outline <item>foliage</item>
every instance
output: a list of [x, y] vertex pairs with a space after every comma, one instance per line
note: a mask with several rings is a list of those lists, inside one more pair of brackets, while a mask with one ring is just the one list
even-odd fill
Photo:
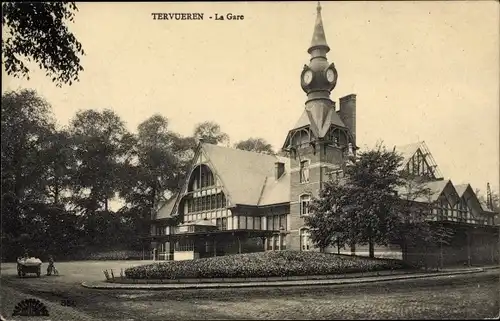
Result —
[[257, 152], [271, 155], [275, 155], [275, 153], [273, 149], [271, 144], [267, 143], [263, 138], [249, 138], [249, 139], [241, 141], [240, 141], [234, 145], [234, 148], [244, 150]]
[[306, 224], [311, 227], [312, 240], [318, 247], [323, 248], [335, 244], [341, 246], [353, 244], [368, 244], [370, 257], [374, 257], [374, 244], [386, 245], [390, 243], [401, 244], [404, 253], [408, 245], [420, 242], [445, 242], [450, 236], [450, 231], [430, 225], [428, 218], [431, 212], [430, 191], [426, 186], [424, 182], [415, 177], [411, 177], [400, 170], [403, 158], [394, 151], [389, 151], [380, 143], [377, 148], [360, 153], [351, 166], [347, 166], [344, 180], [327, 182], [322, 189], [318, 198], [311, 200], [311, 216], [306, 219]]
[[50, 112], [50, 107], [46, 101], [31, 90], [23, 90], [19, 92], [8, 92], [2, 95], [2, 117], [1, 121], [2, 145], [1, 157], [2, 175], [2, 200], [1, 205], [2, 220], [1, 224], [3, 248], [14, 251], [22, 251], [24, 240], [35, 237], [29, 225], [38, 224], [36, 209], [38, 205], [46, 200], [47, 196], [44, 192], [44, 175], [47, 168], [44, 163], [39, 160], [44, 144], [54, 125]]
[[67, 22], [73, 22], [74, 12], [78, 10], [74, 2], [3, 2], [2, 7], [2, 26], [4, 30], [2, 34], [2, 56], [5, 69], [8, 74], [17, 77], [29, 77], [30, 70], [22, 60], [32, 61], [45, 70], [48, 77], [59, 86], [63, 84], [71, 85], [73, 81], [78, 81], [79, 72], [84, 71], [80, 63], [80, 55], [84, 55], [83, 47], [68, 29]]
[[229, 144], [229, 136], [225, 133], [221, 131], [220, 125], [211, 121], [208, 121], [197, 124], [194, 130], [193, 136], [196, 140], [211, 144]]
[[123, 176], [129, 179], [124, 180], [120, 188], [120, 196], [127, 202], [127, 207], [122, 208], [122, 213], [131, 225], [135, 235], [147, 235], [150, 231], [150, 221], [151, 213], [156, 210], [167, 194], [171, 194], [177, 192], [186, 172], [187, 166], [192, 157], [189, 152], [195, 147], [191, 140], [181, 137], [168, 129], [168, 121], [164, 116], [154, 115], [140, 124], [138, 128], [138, 133], [135, 139], [134, 155], [137, 161], [133, 164], [127, 164], [123, 169]]
[[311, 275], [322, 275], [357, 272], [373, 271], [404, 268], [405, 266], [402, 262], [395, 260], [372, 259], [359, 257], [320, 253], [316, 252], [281, 251], [255, 253], [232, 255], [183, 261], [172, 261], [133, 267], [125, 270], [126, 277], [133, 279], [168, 279], [191, 278], [216, 278], [249, 277], [296, 276]]
[[74, 140], [74, 149], [77, 162], [75, 170], [74, 185], [76, 196], [75, 202], [81, 210], [93, 212], [101, 209], [108, 211], [109, 200], [113, 199], [122, 182], [120, 175], [122, 165], [127, 164], [131, 159], [131, 152], [134, 141], [132, 135], [127, 131], [123, 122], [113, 111], [107, 110], [100, 112], [92, 110], [79, 111], [72, 121], [69, 130]]
[[[2, 94], [2, 230], [3, 258], [13, 259], [26, 250], [38, 256], [53, 254], [62, 259], [71, 257], [82, 259], [99, 250], [149, 250], [149, 240], [143, 237], [149, 235], [151, 214], [167, 199], [180, 190], [191, 165], [197, 145], [197, 137], [184, 137], [170, 130], [167, 118], [155, 114], [137, 126], [137, 134], [130, 133], [121, 118], [111, 110], [98, 111], [90, 109], [77, 112], [67, 128], [58, 128], [51, 114], [51, 106], [33, 90], [21, 90]], [[220, 131], [220, 127], [212, 122], [206, 122], [197, 127], [196, 134], [214, 142], [228, 141], [228, 136]], [[124, 205], [116, 212], [110, 209], [109, 202], [118, 198]]]
[[344, 231], [348, 229], [346, 217], [349, 213], [343, 209], [348, 205], [343, 203], [347, 200], [345, 185], [341, 184], [337, 181], [327, 181], [324, 186], [320, 191], [319, 198], [313, 199], [309, 206], [311, 214], [304, 218], [305, 224], [310, 227], [310, 235], [312, 243], [316, 245], [322, 252], [329, 246], [334, 244], [339, 245], [345, 245], [349, 240], [349, 238], [344, 238]]
[[135, 260], [142, 259], [143, 253], [142, 251], [120, 250], [114, 250], [116, 251], [95, 252], [90, 254], [88, 257], [89, 260], [95, 260], [99, 261], [108, 260]]

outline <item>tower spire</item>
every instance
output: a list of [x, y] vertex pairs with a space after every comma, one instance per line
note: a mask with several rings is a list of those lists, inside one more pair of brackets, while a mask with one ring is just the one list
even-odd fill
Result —
[[318, 49], [320, 48], [324, 50], [324, 54], [329, 53], [330, 49], [326, 41], [325, 33], [324, 31], [322, 18], [321, 13], [321, 6], [319, 1], [318, 0], [317, 9], [317, 14], [311, 45], [308, 50], [308, 53], [312, 54], [313, 50]]

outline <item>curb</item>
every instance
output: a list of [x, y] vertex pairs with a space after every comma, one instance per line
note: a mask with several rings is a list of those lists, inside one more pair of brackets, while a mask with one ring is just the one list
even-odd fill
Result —
[[129, 284], [107, 283], [103, 281], [99, 282], [82, 282], [81, 285], [86, 288], [104, 290], [172, 290], [197, 289], [241, 288], [262, 287], [277, 287], [308, 286], [312, 285], [316, 286], [327, 285], [362, 284], [368, 283], [392, 281], [427, 278], [468, 274], [479, 273], [486, 270], [482, 268], [436, 273], [396, 276], [369, 277], [361, 278], [339, 279], [310, 280], [290, 281], [257, 282], [233, 283], [197, 283], [157, 284]]

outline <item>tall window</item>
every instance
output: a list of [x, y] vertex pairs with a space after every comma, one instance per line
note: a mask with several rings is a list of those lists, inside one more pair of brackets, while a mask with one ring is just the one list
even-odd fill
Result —
[[261, 217], [254, 217], [254, 229], [259, 230], [261, 229]]
[[300, 183], [305, 183], [309, 182], [309, 160], [305, 160], [300, 162]]
[[247, 229], [247, 220], [245, 216], [239, 216], [239, 229]]
[[279, 218], [279, 228], [283, 228], [285, 231], [287, 228], [287, 226], [286, 215], [280, 215]]
[[271, 216], [267, 216], [266, 219], [267, 221], [266, 230], [273, 230], [273, 217]]
[[310, 247], [310, 233], [308, 229], [301, 229], [300, 232], [300, 236], [301, 250], [304, 251], [309, 251]]
[[308, 215], [309, 213], [310, 195], [303, 195], [301, 196], [300, 197], [300, 216], [304, 215]]

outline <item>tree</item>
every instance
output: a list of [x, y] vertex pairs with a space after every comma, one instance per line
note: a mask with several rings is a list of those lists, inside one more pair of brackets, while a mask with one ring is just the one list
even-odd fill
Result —
[[187, 165], [192, 159], [191, 151], [197, 146], [192, 138], [184, 138], [168, 129], [168, 119], [160, 115], [155, 115], [142, 122], [138, 127], [135, 146], [136, 163], [127, 165], [124, 176], [128, 180], [121, 185], [120, 196], [124, 198], [127, 204], [121, 211], [127, 222], [135, 226], [135, 235], [142, 235], [149, 234], [151, 213], [156, 210], [166, 194], [172, 194], [177, 192], [187, 170]]
[[344, 232], [349, 230], [349, 223], [348, 212], [344, 210], [349, 207], [344, 203], [347, 199], [346, 197], [348, 190], [339, 180], [325, 182], [324, 186], [320, 191], [318, 198], [313, 198], [309, 206], [311, 214], [305, 217], [305, 224], [310, 227], [310, 235], [312, 243], [323, 252], [329, 246], [336, 245], [340, 248], [346, 244], [350, 244], [352, 235]]
[[73, 142], [71, 135], [66, 131], [53, 129], [45, 141], [41, 155], [39, 160], [45, 165], [46, 169], [44, 177], [47, 195], [51, 198], [54, 205], [63, 205], [65, 196], [71, 187], [72, 185], [72, 179], [75, 173], [73, 171], [76, 165], [75, 155], [72, 148]]
[[374, 244], [386, 245], [390, 243], [399, 243], [406, 254], [408, 244], [442, 242], [449, 236], [449, 231], [438, 226], [434, 226], [428, 219], [431, 212], [430, 190], [425, 186], [425, 182], [410, 176], [400, 170], [403, 158], [394, 151], [389, 151], [380, 143], [376, 149], [366, 151], [359, 154], [345, 170], [345, 178], [339, 181], [327, 182], [321, 190], [318, 198], [312, 200], [310, 217], [306, 219], [306, 224], [312, 227], [313, 242], [320, 248], [336, 243], [340, 246], [347, 244], [369, 244], [369, 257], [374, 257]]
[[267, 143], [263, 138], [249, 138], [249, 139], [241, 141], [240, 141], [234, 145], [234, 148], [262, 153], [264, 154], [275, 155], [275, 153], [273, 149], [271, 144]]
[[67, 170], [71, 163], [71, 153], [65, 147], [69, 138], [66, 133], [57, 130], [51, 114], [51, 106], [33, 90], [22, 90], [15, 92], [8, 92], [2, 95], [2, 239], [3, 248], [2, 256], [7, 259], [14, 258], [27, 249], [36, 255], [42, 256], [50, 252], [65, 255], [73, 252], [78, 246], [80, 231], [76, 215], [65, 210], [65, 200], [61, 196], [71, 183], [70, 174]]
[[71, 122], [69, 130], [73, 136], [76, 161], [75, 176], [73, 177], [74, 185], [75, 201], [79, 208], [89, 213], [102, 209], [108, 212], [109, 200], [114, 198], [123, 181], [121, 174], [123, 166], [132, 160], [132, 155], [134, 140], [131, 134], [126, 130], [124, 122], [111, 109], [100, 112], [93, 110], [79, 111]]
[[2, 140], [1, 159], [2, 179], [1, 183], [2, 197], [1, 206], [2, 220], [1, 224], [2, 236], [2, 245], [9, 250], [2, 255], [10, 256], [23, 250], [19, 248], [22, 235], [32, 236], [31, 219], [35, 205], [45, 201], [46, 197], [44, 189], [44, 174], [46, 170], [45, 164], [38, 159], [43, 152], [43, 143], [53, 129], [54, 125], [49, 104], [33, 90], [9, 91], [2, 95], [1, 140]]
[[392, 229], [387, 223], [392, 221], [399, 201], [397, 194], [397, 189], [400, 184], [399, 167], [400, 169], [403, 158], [399, 155], [392, 151], [387, 151], [383, 145], [379, 144], [376, 149], [370, 150], [360, 153], [353, 165], [348, 167], [346, 171], [348, 192], [350, 216], [354, 227], [356, 225], [356, 240], [361, 244], [369, 244], [369, 256], [374, 258], [374, 244], [387, 244], [389, 240], [387, 232]]
[[194, 130], [194, 134], [193, 135], [196, 140], [211, 144], [229, 144], [229, 136], [225, 133], [221, 131], [220, 125], [210, 121], [207, 121], [202, 123], [197, 124]]
[[66, 22], [73, 22], [74, 12], [78, 10], [74, 2], [67, 3], [61, 2], [4, 2], [2, 6], [2, 25], [4, 29], [2, 36], [2, 50], [3, 64], [7, 74], [17, 77], [29, 77], [30, 70], [22, 60], [32, 61], [46, 71], [46, 76], [51, 77], [59, 88], [63, 84], [71, 85], [73, 81], [78, 81], [79, 72], [84, 70], [80, 63], [80, 55], [85, 55], [82, 46], [68, 28]]
[[404, 171], [399, 173], [401, 179], [398, 191], [398, 196], [400, 200], [396, 205], [394, 210], [395, 216], [390, 217], [391, 221], [386, 224], [391, 228], [387, 231], [390, 242], [401, 246], [403, 260], [407, 260], [409, 246], [418, 246], [426, 248], [438, 243], [442, 244], [446, 243], [451, 236], [451, 230], [437, 224], [433, 224], [431, 220], [433, 206], [432, 197], [433, 191], [426, 185], [427, 179], [411, 175]]

